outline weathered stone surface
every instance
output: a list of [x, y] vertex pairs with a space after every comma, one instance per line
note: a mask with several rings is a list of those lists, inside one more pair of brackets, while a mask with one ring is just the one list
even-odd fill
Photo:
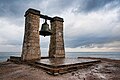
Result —
[[[25, 31], [23, 45], [21, 58], [23, 61], [26, 60], [30, 60], [39, 59], [41, 58], [40, 53], [41, 55], [40, 50], [39, 35], [39, 25], [40, 19], [39, 21], [40, 17], [40, 11], [32, 9], [28, 9], [25, 13]], [[55, 17], [51, 19], [51, 25], [52, 33], [53, 33], [50, 40], [49, 55], [49, 57], [65, 57], [64, 43], [63, 34], [63, 18], [57, 17]]]
[[49, 53], [49, 57], [65, 57], [64, 43], [63, 34], [63, 22], [64, 22], [62, 18], [58, 17], [54, 17], [52, 21], [51, 19], [51, 26], [52, 34], [50, 40]]
[[40, 17], [40, 11], [39, 11], [32, 9], [28, 9], [25, 14], [25, 31], [23, 45], [21, 58], [24, 62], [26, 60], [31, 60], [40, 59], [40, 53], [41, 55], [40, 50], [39, 35], [39, 25], [40, 19], [39, 21]]

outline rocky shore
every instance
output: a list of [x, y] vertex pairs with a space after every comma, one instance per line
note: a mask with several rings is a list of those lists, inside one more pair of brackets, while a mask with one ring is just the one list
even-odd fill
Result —
[[1, 62], [0, 65], [0, 80], [120, 80], [120, 60], [116, 60], [101, 58], [86, 58], [89, 59], [97, 59], [101, 60], [101, 63], [97, 64], [94, 65], [87, 68], [80, 69], [76, 71], [71, 72], [64, 74], [56, 76], [51, 75], [47, 74], [44, 70], [36, 68], [23, 64], [16, 64], [12, 62]]

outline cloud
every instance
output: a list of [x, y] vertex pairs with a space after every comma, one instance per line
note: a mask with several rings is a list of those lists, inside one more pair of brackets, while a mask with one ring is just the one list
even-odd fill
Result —
[[[22, 1], [10, 0], [12, 1], [5, 0], [1, 0], [0, 3], [0, 9], [1, 13], [0, 11], [0, 17], [15, 17], [13, 18], [17, 17], [16, 18], [20, 17], [20, 15], [21, 15], [23, 10], [22, 6], [25, 7], [25, 3], [21, 2]], [[21, 5], [19, 4], [22, 3]]]
[[77, 7], [79, 8], [75, 11], [80, 12], [88, 13], [94, 11], [92, 12], [97, 11], [104, 8], [105, 7], [110, 7], [110, 9], [111, 9], [118, 6], [120, 3], [120, 1], [118, 0], [81, 0], [77, 3], [81, 4]]
[[40, 46], [43, 48], [48, 48], [49, 46], [50, 41], [50, 37], [48, 36], [45, 37], [41, 36], [40, 37]]
[[91, 12], [87, 14], [83, 14], [79, 13], [78, 14], [74, 13], [71, 11], [64, 13], [66, 15], [62, 15], [64, 16], [66, 20], [64, 21], [66, 21], [65, 26], [65, 33], [66, 35], [65, 34], [66, 40], [65, 38], [66, 47], [74, 48], [82, 46], [91, 47], [90, 45], [94, 44], [98, 45], [96, 44], [102, 44], [111, 43], [115, 41], [120, 41], [120, 34], [119, 30], [120, 26], [119, 27], [120, 23], [119, 24], [120, 20], [118, 19], [119, 15], [118, 11], [120, 11], [120, 8], [119, 7], [111, 10], [106, 10], [106, 8], [104, 8], [98, 11]]
[[[119, 45], [120, 37], [120, 11], [120, 0], [73, 0], [31, 0], [33, 1], [27, 0], [24, 1], [20, 0], [0, 0], [0, 46], [0, 52], [6, 46], [7, 49], [11, 51], [12, 49], [13, 51], [13, 45], [15, 49], [15, 46], [16, 46], [20, 48], [21, 49], [23, 39], [25, 23], [24, 22], [24, 15], [25, 11], [29, 8], [33, 8], [41, 11], [42, 14], [45, 14], [53, 17], [55, 16], [59, 16], [63, 18], [64, 18], [64, 34], [65, 44], [66, 48], [72, 48], [68, 50], [76, 49], [75, 50], [77, 49], [90, 50], [88, 49], [95, 50], [101, 49], [108, 50], [106, 49], [110, 50], [110, 48], [115, 50], [116, 49], [120, 49], [118, 43]], [[48, 48], [49, 46], [50, 38], [48, 37], [40, 37], [40, 42], [41, 48]], [[41, 19], [41, 23], [43, 22]], [[17, 51], [18, 49], [18, 48], [16, 49]]]
[[106, 43], [96, 44], [94, 43], [90, 45], [84, 45], [79, 47], [73, 48], [66, 48], [66, 52], [120, 52], [120, 41], [114, 41], [112, 42], [108, 43], [110, 42]]
[[[75, 1], [71, 0], [72, 1], [68, 0], [50, 0], [52, 1], [48, 0], [45, 10], [48, 10], [45, 12], [47, 12], [51, 15], [56, 15], [54, 14], [58, 15], [59, 13], [59, 15], [63, 13], [65, 11], [71, 7], [75, 5]], [[46, 5], [46, 2], [45, 3]], [[43, 9], [43, 11], [44, 11], [44, 10]]]
[[22, 46], [10, 45], [0, 45], [0, 52], [21, 52], [22, 50]]
[[0, 41], [1, 39], [0, 44], [5, 45], [21, 45], [22, 41], [21, 43], [22, 40], [23, 32], [23, 27], [20, 27], [14, 24], [9, 22], [8, 20], [1, 18], [0, 19]]

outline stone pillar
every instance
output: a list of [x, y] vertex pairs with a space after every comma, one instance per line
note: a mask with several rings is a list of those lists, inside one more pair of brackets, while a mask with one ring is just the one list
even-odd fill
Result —
[[32, 60], [40, 59], [41, 56], [39, 55], [41, 54], [40, 51], [40, 45], [39, 40], [40, 42], [39, 37], [39, 29], [40, 15], [40, 11], [32, 9], [28, 9], [25, 14], [25, 28], [24, 39], [23, 43], [22, 52], [21, 58], [23, 61]]
[[63, 34], [63, 21], [64, 23], [63, 18], [58, 17], [54, 17], [51, 21], [51, 28], [52, 34], [50, 40], [49, 53], [49, 57], [55, 57], [53, 58], [60, 57], [65, 57], [64, 43]]

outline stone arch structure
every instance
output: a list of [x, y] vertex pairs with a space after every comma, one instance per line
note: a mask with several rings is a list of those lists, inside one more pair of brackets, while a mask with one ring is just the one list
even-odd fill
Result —
[[46, 19], [50, 20], [51, 26], [52, 36], [51, 34], [49, 49], [49, 55], [50, 59], [52, 56], [52, 58], [65, 57], [64, 41], [63, 34], [63, 22], [64, 22], [63, 18], [57, 17], [49, 17], [45, 15], [40, 14], [40, 11], [38, 10], [33, 9], [29, 8], [25, 13], [25, 28], [24, 37], [22, 51], [21, 60], [25, 61], [30, 60], [42, 59], [41, 58], [40, 44], [39, 41], [40, 41], [39, 30], [40, 18]]

